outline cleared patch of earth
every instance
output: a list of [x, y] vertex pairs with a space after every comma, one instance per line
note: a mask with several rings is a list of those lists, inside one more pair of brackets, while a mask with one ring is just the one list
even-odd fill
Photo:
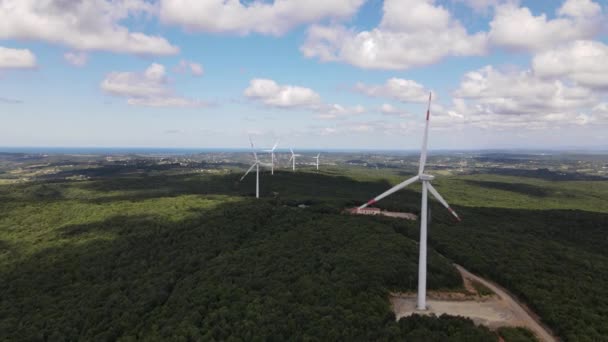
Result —
[[462, 277], [465, 291], [461, 292], [451, 292], [429, 291], [427, 301], [427, 311], [416, 310], [416, 293], [392, 293], [390, 299], [392, 307], [397, 319], [415, 314], [428, 315], [433, 314], [439, 316], [443, 314], [466, 317], [472, 319], [475, 323], [487, 326], [491, 329], [496, 329], [504, 326], [529, 328], [541, 341], [559, 341], [547, 327], [540, 323], [539, 317], [523, 304], [519, 302], [505, 289], [491, 282], [472, 274], [460, 266], [455, 265]]

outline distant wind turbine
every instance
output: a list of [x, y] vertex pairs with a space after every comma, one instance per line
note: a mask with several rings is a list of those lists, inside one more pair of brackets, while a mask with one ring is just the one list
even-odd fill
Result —
[[256, 198], [259, 198], [259, 167], [260, 165], [264, 166], [268, 166], [268, 164], [261, 163], [258, 158], [257, 154], [255, 150], [254, 144], [250, 136], [249, 139], [252, 151], [254, 158], [254, 162], [251, 166], [241, 178], [240, 181], [244, 181], [243, 180], [254, 167], [256, 168]]
[[422, 187], [421, 218], [419, 252], [419, 265], [418, 288], [417, 309], [422, 310], [426, 310], [426, 282], [427, 260], [427, 220], [428, 210], [427, 212], [428, 190], [459, 222], [460, 219], [456, 212], [450, 208], [448, 204], [430, 183], [435, 177], [424, 173], [427, 155], [427, 146], [431, 98], [431, 94], [429, 94], [429, 102], [426, 117], [426, 122], [422, 146], [418, 175], [406, 180], [383, 193], [359, 207], [358, 210], [374, 204], [384, 198], [400, 190], [417, 181], [421, 181]]
[[319, 163], [320, 153], [315, 157], [314, 157], [316, 160], [316, 170], [319, 170]]
[[271, 174], [274, 175], [274, 168], [275, 158], [275, 154], [274, 152], [277, 147], [279, 143], [279, 140], [277, 140], [277, 141], [271, 149], [264, 150], [264, 152], [269, 152], [271, 155]]
[[293, 150], [290, 146], [291, 158], [288, 160], [292, 162], [292, 170], [295, 171], [296, 161], [296, 157], [300, 156], [302, 156], [298, 154], [294, 154]]

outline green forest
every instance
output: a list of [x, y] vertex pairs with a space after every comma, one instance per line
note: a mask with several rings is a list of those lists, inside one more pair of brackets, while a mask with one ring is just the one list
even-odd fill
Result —
[[[362, 170], [334, 168], [323, 172], [281, 172], [262, 175], [262, 200], [253, 199], [254, 176], [239, 184], [240, 172], [223, 175], [184, 174], [175, 175], [160, 171], [129, 173], [113, 169], [83, 181], [52, 180], [0, 185], [0, 341], [250, 341], [316, 341], [339, 340], [368, 341], [497, 341], [500, 336], [507, 341], [534, 341], [528, 330], [501, 328], [497, 333], [461, 317], [408, 317], [396, 322], [388, 300], [389, 291], [415, 290], [417, 278], [417, 223], [381, 217], [349, 216], [341, 212], [382, 191], [404, 176], [389, 172], [368, 176]], [[551, 181], [535, 178], [486, 174], [438, 178], [437, 188], [466, 220], [455, 225], [436, 202], [432, 204], [429, 257], [429, 289], [461, 289], [461, 278], [450, 263], [458, 263], [506, 287], [531, 306], [560, 337], [568, 341], [600, 341], [608, 337], [608, 239], [605, 231], [608, 220], [608, 181]], [[400, 192], [379, 205], [384, 208], [419, 213], [419, 188]]]

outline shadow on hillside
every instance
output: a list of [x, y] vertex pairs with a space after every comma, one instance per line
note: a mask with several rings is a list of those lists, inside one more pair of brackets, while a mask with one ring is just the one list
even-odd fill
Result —
[[[225, 195], [254, 197], [255, 193], [255, 174], [251, 173], [243, 181], [239, 181], [242, 176], [239, 172], [221, 175], [188, 174], [180, 175], [140, 175], [132, 177], [112, 177], [76, 183], [72, 185], [90, 191], [94, 191], [96, 198], [82, 200], [94, 203], [105, 203], [122, 200], [139, 201], [159, 197], [167, 197], [183, 195]], [[286, 172], [278, 171], [273, 177], [267, 172], [260, 173], [260, 196], [264, 199], [278, 199], [316, 203], [326, 201], [338, 206], [359, 204], [391, 187], [387, 181], [383, 180], [372, 182], [361, 182], [348, 177], [306, 172]], [[409, 196], [406, 191], [400, 196]], [[105, 194], [111, 192], [120, 192], [117, 194]], [[390, 204], [393, 200], [387, 200], [386, 204]]]
[[513, 192], [535, 197], [546, 197], [551, 195], [552, 191], [544, 187], [540, 186], [522, 183], [515, 183], [503, 182], [489, 181], [465, 180], [466, 183], [471, 185], [476, 186], [483, 188], [495, 189]]
[[65, 199], [65, 192], [68, 182], [62, 181], [64, 182], [37, 182], [0, 185], [0, 203], [5, 203], [14, 204], [20, 202], [48, 202], [59, 201]]
[[480, 172], [472, 172], [469, 174], [491, 174], [520, 177], [535, 178], [551, 181], [604, 181], [608, 180], [608, 177], [596, 176], [573, 172], [566, 172], [552, 171], [544, 168], [532, 170], [527, 169], [503, 168], [487, 168]]
[[[304, 332], [312, 336], [329, 333], [337, 326], [352, 326], [362, 329], [355, 334], [381, 330], [385, 324], [394, 324], [394, 318], [387, 307], [386, 288], [412, 288], [415, 284], [417, 252], [416, 244], [394, 232], [391, 228], [364, 217], [322, 214], [314, 210], [275, 206], [265, 201], [250, 200], [194, 210], [184, 220], [172, 221], [155, 215], [117, 216], [98, 222], [65, 226], [56, 230], [53, 246], [18, 260], [0, 273], [0, 340], [109, 340], [137, 338], [147, 340], [185, 339], [204, 340], [202, 334], [210, 332], [215, 340], [225, 340], [230, 336], [283, 336], [280, 341]], [[450, 265], [431, 251], [429, 285], [435, 287], [456, 287], [461, 279]]]

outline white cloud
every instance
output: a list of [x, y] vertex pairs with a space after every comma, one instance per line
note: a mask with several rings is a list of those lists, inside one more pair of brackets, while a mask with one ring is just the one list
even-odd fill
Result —
[[197, 76], [202, 76], [204, 72], [204, 71], [203, 67], [199, 64], [195, 63], [190, 63], [190, 68], [192, 75]]
[[592, 113], [592, 121], [597, 122], [608, 123], [608, 103], [600, 103], [593, 108]]
[[569, 86], [558, 80], [554, 81], [540, 79], [530, 71], [500, 72], [489, 65], [481, 69], [466, 74], [458, 89], [453, 93], [456, 97], [476, 100], [487, 109], [497, 114], [542, 114], [543, 112], [565, 110], [589, 106], [594, 100], [593, 92], [585, 88], [576, 86]]
[[333, 104], [331, 105], [327, 105], [321, 106], [316, 110], [320, 113], [317, 116], [317, 118], [326, 120], [347, 118], [348, 117], [354, 115], [362, 114], [366, 112], [366, 108], [360, 105], [355, 106], [351, 107], [347, 107], [337, 104]]
[[145, 0], [122, 0], [116, 1], [100, 0], [4, 0], [0, 3], [0, 39], [38, 40], [67, 46], [80, 51], [102, 50], [116, 52], [140, 54], [168, 55], [178, 53], [179, 49], [162, 37], [149, 35], [139, 32], [132, 32], [120, 22], [129, 19], [133, 19], [137, 14], [154, 13], [154, 6]]
[[267, 106], [285, 109], [302, 109], [312, 111], [317, 119], [325, 120], [344, 119], [354, 115], [362, 114], [366, 112], [366, 108], [360, 105], [352, 106], [344, 106], [340, 104], [329, 104], [323, 102], [320, 95], [312, 89], [298, 86], [288, 85], [280, 85], [276, 81], [268, 79], [252, 79], [250, 83], [249, 87], [245, 89], [244, 94], [249, 99], [262, 103]]
[[36, 57], [30, 50], [26, 49], [16, 49], [8, 48], [0, 46], [0, 69], [4, 68], [11, 69], [15, 69], [32, 68], [36, 67]]
[[336, 128], [329, 127], [325, 127], [321, 129], [320, 134], [321, 135], [332, 135], [338, 132]]
[[473, 125], [486, 128], [516, 128], [538, 129], [545, 128], [549, 125], [584, 124], [588, 123], [588, 117], [583, 113], [596, 103], [597, 99], [593, 92], [586, 88], [578, 86], [565, 84], [558, 80], [547, 80], [537, 77], [531, 70], [504, 72], [497, 70], [489, 65], [479, 70], [467, 73], [464, 77], [459, 87], [454, 93], [455, 98], [453, 108], [446, 113], [451, 116]]
[[302, 53], [309, 58], [316, 57], [323, 61], [338, 61], [348, 63], [362, 68], [379, 69], [403, 69], [432, 64], [447, 56], [460, 56], [481, 55], [486, 52], [486, 33], [478, 33], [470, 36], [464, 27], [442, 6], [436, 6], [433, 0], [385, 0], [383, 7], [384, 13], [380, 25], [372, 30], [358, 32], [338, 25], [323, 26], [313, 25], [308, 32], [307, 39], [301, 49]]
[[528, 7], [519, 7], [514, 3], [508, 3], [497, 7], [495, 16], [490, 23], [489, 39], [492, 44], [514, 50], [537, 51], [553, 47], [557, 45], [580, 39], [588, 39], [599, 33], [602, 27], [603, 16], [599, 5], [589, 0], [566, 0], [557, 12], [558, 17], [554, 19], [548, 19], [546, 14], [534, 16]]
[[407, 111], [403, 109], [397, 108], [390, 104], [385, 103], [380, 106], [379, 110], [382, 114], [403, 117], [408, 117], [412, 115]]
[[580, 85], [592, 88], [604, 89], [608, 89], [608, 46], [598, 41], [577, 41], [570, 44], [551, 50], [546, 51], [536, 55], [532, 63], [535, 74], [541, 77], [554, 78], [566, 77]]
[[153, 63], [143, 73], [131, 72], [113, 72], [108, 74], [101, 84], [101, 89], [110, 94], [127, 98], [127, 103], [131, 105], [147, 106], [152, 107], [196, 107], [208, 105], [205, 102], [186, 98], [174, 95], [173, 90], [169, 87], [165, 67], [159, 64]]
[[113, 72], [107, 75], [101, 85], [102, 89], [107, 92], [116, 95], [134, 97], [148, 97], [166, 95], [169, 93], [166, 76], [165, 67], [159, 64], [154, 63], [146, 69], [144, 73], [128, 72]]
[[186, 72], [190, 72], [192, 76], [202, 76], [204, 73], [204, 69], [201, 64], [185, 60], [181, 60], [179, 64], [175, 69], [175, 71], [182, 73]]
[[68, 52], [64, 54], [64, 58], [66, 61], [74, 66], [80, 67], [85, 66], [88, 60], [88, 56], [86, 53], [82, 52]]
[[602, 9], [600, 5], [590, 0], [567, 0], [558, 10], [558, 14], [564, 16], [569, 16], [577, 18], [593, 18], [601, 14]]
[[288, 85], [279, 85], [274, 80], [266, 79], [252, 79], [249, 86], [244, 92], [244, 95], [249, 98], [263, 103], [269, 106], [286, 108], [303, 107], [312, 107], [321, 104], [321, 97], [312, 89], [303, 87]]
[[166, 97], [157, 97], [129, 98], [127, 101], [128, 104], [132, 105], [152, 107], [198, 107], [208, 106], [209, 104], [203, 101], [174, 96], [170, 96]]
[[347, 18], [354, 15], [364, 0], [299, 1], [277, 0], [273, 2], [254, 0], [245, 4], [238, 0], [160, 0], [160, 18], [166, 23], [181, 25], [188, 31], [197, 31], [242, 34], [256, 33], [274, 35], [282, 35], [292, 28], [304, 24], [313, 23], [325, 19], [336, 19]]
[[389, 98], [403, 102], [424, 102], [428, 101], [430, 91], [424, 88], [424, 86], [412, 80], [409, 80], [397, 78], [390, 78], [382, 85], [368, 85], [361, 83], [357, 83], [355, 86], [355, 90], [366, 95], [373, 97]]

